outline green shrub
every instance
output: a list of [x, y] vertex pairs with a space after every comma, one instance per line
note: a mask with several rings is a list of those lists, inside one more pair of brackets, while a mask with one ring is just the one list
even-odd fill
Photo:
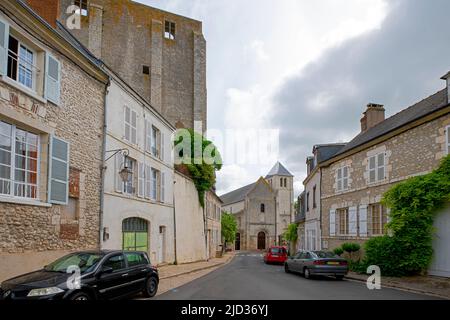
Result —
[[340, 247], [338, 247], [333, 250], [333, 251], [336, 255], [341, 256], [344, 252], [344, 250]]
[[351, 254], [351, 253], [359, 251], [361, 247], [359, 244], [355, 243], [346, 243], [342, 244], [342, 250], [346, 252]]

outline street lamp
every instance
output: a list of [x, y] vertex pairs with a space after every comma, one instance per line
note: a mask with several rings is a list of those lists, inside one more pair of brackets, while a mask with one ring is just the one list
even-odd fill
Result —
[[133, 172], [132, 171], [128, 166], [127, 157], [128, 159], [129, 154], [129, 150], [127, 149], [118, 149], [114, 150], [106, 151], [106, 153], [113, 153], [112, 155], [105, 160], [105, 162], [109, 160], [113, 157], [119, 153], [122, 153], [124, 161], [122, 165], [120, 165], [124, 167], [120, 169], [119, 174], [123, 182], [125, 182], [129, 181], [130, 177], [131, 177]]

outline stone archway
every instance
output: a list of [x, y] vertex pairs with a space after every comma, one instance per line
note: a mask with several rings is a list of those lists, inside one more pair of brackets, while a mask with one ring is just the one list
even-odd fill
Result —
[[260, 250], [265, 250], [266, 248], [266, 236], [265, 232], [262, 231], [258, 233], [257, 240], [257, 249]]

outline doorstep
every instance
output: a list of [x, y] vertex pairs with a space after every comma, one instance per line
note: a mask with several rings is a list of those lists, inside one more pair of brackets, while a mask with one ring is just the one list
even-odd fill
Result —
[[[433, 276], [422, 276], [400, 277], [381, 277], [381, 286], [410, 291], [421, 294], [423, 294], [437, 297], [450, 300], [450, 278], [437, 277]], [[362, 282], [366, 282], [368, 278], [368, 275], [355, 273], [356, 272], [349, 272], [345, 278]]]

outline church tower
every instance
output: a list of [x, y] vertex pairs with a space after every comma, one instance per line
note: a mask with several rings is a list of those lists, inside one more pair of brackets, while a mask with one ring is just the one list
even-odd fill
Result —
[[294, 176], [279, 162], [277, 162], [267, 175], [265, 178], [269, 183], [274, 191], [276, 199], [276, 232], [278, 243], [282, 243], [282, 235], [286, 230], [288, 226], [294, 219], [294, 210], [293, 206], [294, 196], [294, 191], [293, 184]]

